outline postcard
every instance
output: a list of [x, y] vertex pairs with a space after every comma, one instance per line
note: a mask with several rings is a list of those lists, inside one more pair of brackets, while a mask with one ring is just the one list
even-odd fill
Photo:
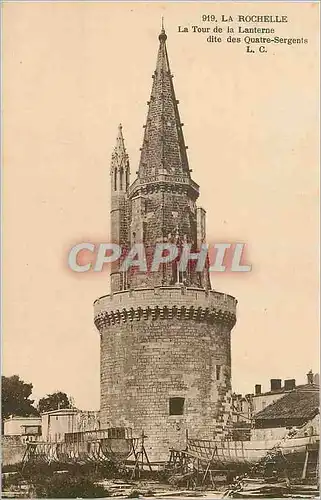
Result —
[[319, 466], [319, 164], [320, 133], [319, 110], [320, 13], [319, 2], [6, 2], [2, 9], [3, 182], [2, 491], [4, 497], [50, 498], [175, 497], [239, 498], [244, 497], [318, 496]]

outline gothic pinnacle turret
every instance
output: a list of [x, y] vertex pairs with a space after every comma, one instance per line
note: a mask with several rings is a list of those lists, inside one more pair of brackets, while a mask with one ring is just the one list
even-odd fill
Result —
[[[122, 247], [126, 246], [128, 239], [128, 207], [127, 192], [130, 180], [130, 171], [128, 155], [126, 151], [122, 130], [121, 123], [118, 127], [118, 133], [115, 146], [112, 153], [110, 173], [111, 177], [111, 239], [112, 243], [118, 244]], [[111, 287], [112, 291], [122, 290], [125, 286], [125, 275], [119, 271], [120, 266], [120, 262], [113, 262], [111, 269]]]
[[119, 124], [118, 129], [118, 133], [115, 146], [112, 154], [111, 165], [111, 174], [113, 179], [112, 186], [113, 191], [127, 191], [129, 184], [129, 161], [124, 142], [122, 131], [122, 126], [123, 125]]

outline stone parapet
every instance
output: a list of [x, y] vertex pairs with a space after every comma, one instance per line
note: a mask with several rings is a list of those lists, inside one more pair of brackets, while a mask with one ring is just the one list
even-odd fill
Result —
[[228, 325], [231, 329], [236, 321], [236, 310], [237, 300], [233, 297], [229, 295], [214, 291], [207, 291], [203, 289], [179, 287], [157, 287], [153, 288], [145, 288], [123, 291], [101, 297], [94, 302], [95, 325], [99, 331], [108, 326], [125, 322], [151, 318], [154, 319], [170, 319], [174, 317], [184, 320], [202, 321], [212, 323], [217, 321]]

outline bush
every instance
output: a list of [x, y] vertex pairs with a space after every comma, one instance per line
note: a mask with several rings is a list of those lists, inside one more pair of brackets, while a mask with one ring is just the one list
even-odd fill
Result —
[[140, 494], [141, 496], [142, 494], [141, 492], [136, 490], [133, 490], [128, 494], [127, 498], [139, 498]]
[[11, 472], [10, 474], [6, 473], [3, 473], [2, 476], [2, 490], [6, 490], [16, 486], [21, 482], [21, 475], [17, 472]]
[[37, 498], [101, 498], [110, 496], [108, 491], [103, 486], [95, 484], [90, 478], [70, 476], [65, 474], [58, 474], [44, 479], [34, 485], [34, 492]]

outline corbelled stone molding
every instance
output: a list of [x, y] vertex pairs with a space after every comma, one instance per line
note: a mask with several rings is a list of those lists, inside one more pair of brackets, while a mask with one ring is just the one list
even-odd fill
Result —
[[213, 291], [205, 291], [204, 289], [177, 287], [158, 287], [151, 289], [139, 289], [128, 291], [118, 292], [112, 295], [108, 295], [96, 300], [94, 304], [95, 310], [95, 325], [99, 331], [110, 326], [127, 322], [162, 319], [190, 320], [200, 322], [206, 322], [212, 324], [217, 322], [233, 328], [236, 321], [236, 307], [237, 301], [232, 296]]
[[131, 195], [131, 197], [141, 195], [145, 196], [151, 194], [160, 192], [165, 193], [176, 193], [188, 195], [192, 198], [196, 200], [198, 196], [198, 193], [192, 186], [179, 183], [175, 184], [167, 182], [162, 182], [156, 181], [158, 182], [153, 182], [139, 186], [137, 188]]
[[219, 322], [227, 325], [232, 328], [236, 321], [235, 315], [225, 311], [217, 310], [211, 311], [207, 308], [200, 307], [196, 309], [192, 306], [188, 308], [183, 306], [179, 307], [174, 306], [170, 307], [165, 306], [161, 307], [156, 306], [154, 307], [138, 308], [125, 309], [108, 312], [101, 312], [96, 316], [94, 321], [97, 328], [100, 332], [104, 328], [113, 325], [128, 322], [146, 320], [150, 318], [154, 320], [159, 319], [171, 319], [175, 318], [183, 320], [205, 321], [209, 323]]
[[191, 179], [187, 178], [168, 175], [159, 175], [154, 178], [151, 178], [147, 181], [141, 181], [137, 179], [131, 184], [128, 190], [128, 197], [131, 198], [140, 194], [144, 195], [159, 191], [163, 192], [167, 192], [192, 193], [193, 197], [197, 198], [199, 194], [199, 188], [198, 184]]

